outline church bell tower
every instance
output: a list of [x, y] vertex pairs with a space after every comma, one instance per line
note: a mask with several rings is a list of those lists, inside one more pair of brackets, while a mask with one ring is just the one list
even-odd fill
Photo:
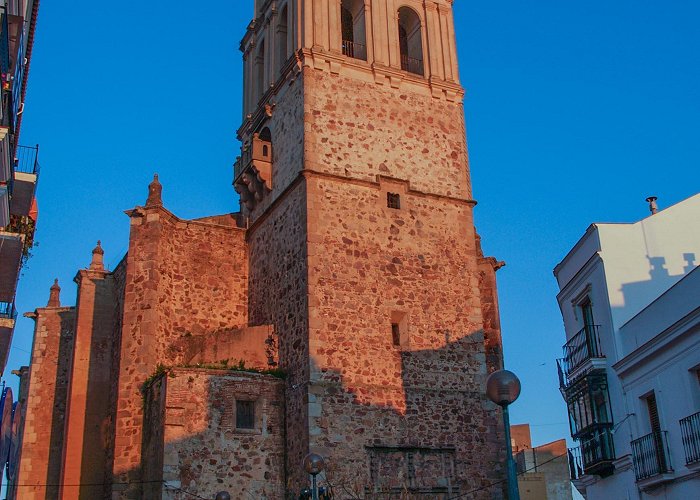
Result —
[[495, 279], [498, 262], [483, 256], [475, 230], [463, 107], [464, 92], [459, 82], [452, 0], [255, 0], [254, 16], [241, 43], [244, 62], [243, 123], [237, 131], [243, 147], [234, 167], [233, 184], [248, 222], [249, 320], [252, 325], [273, 324], [279, 335], [280, 364], [286, 371], [286, 455], [289, 492], [296, 493], [308, 483], [301, 461], [309, 451], [322, 455], [328, 463], [320, 481], [357, 499], [404, 492], [436, 498], [501, 498], [500, 486], [487, 487], [502, 480], [503, 436], [498, 432], [499, 410], [484, 397], [485, 376], [502, 365]]

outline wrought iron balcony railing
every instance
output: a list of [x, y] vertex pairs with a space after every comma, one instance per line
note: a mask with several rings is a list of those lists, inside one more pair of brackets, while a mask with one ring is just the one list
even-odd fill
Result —
[[601, 358], [605, 357], [602, 351], [598, 325], [587, 325], [574, 335], [563, 347], [564, 356], [562, 366], [564, 374], [567, 378], [577, 368], [590, 359]]
[[649, 434], [631, 442], [632, 452], [637, 482], [657, 475], [669, 473], [673, 471], [671, 466], [667, 435], [667, 431], [658, 431]]
[[342, 51], [344, 55], [353, 58], [367, 61], [367, 49], [366, 45], [359, 43], [347, 40], [342, 40]]
[[28, 174], [39, 175], [40, 167], [38, 160], [39, 145], [33, 146], [35, 147], [18, 145], [17, 148], [15, 158], [15, 171]]
[[612, 463], [615, 459], [614, 442], [611, 429], [607, 428], [595, 433], [586, 439], [582, 439], [580, 446], [569, 450], [569, 462], [571, 479], [578, 479], [584, 475], [597, 475], [606, 476], [613, 472], [613, 467]]
[[15, 320], [17, 316], [17, 312], [15, 308], [14, 302], [0, 302], [0, 319], [8, 319]]
[[681, 433], [685, 452], [686, 464], [688, 465], [700, 462], [700, 412], [699, 412], [680, 420]]
[[3, 12], [0, 16], [0, 70], [5, 77], [9, 78], [10, 61], [9, 34], [8, 15]]
[[410, 73], [421, 75], [424, 75], [423, 60], [414, 58], [401, 54], [401, 69]]

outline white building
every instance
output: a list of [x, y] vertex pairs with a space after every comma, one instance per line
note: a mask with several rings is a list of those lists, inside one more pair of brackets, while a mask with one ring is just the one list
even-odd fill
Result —
[[581, 445], [570, 452], [570, 466], [575, 485], [588, 499], [700, 499], [700, 268], [700, 198], [699, 194], [634, 224], [593, 224], [554, 271], [560, 290], [557, 298], [563, 317], [567, 338], [559, 368], [561, 390], [568, 407], [572, 436]]

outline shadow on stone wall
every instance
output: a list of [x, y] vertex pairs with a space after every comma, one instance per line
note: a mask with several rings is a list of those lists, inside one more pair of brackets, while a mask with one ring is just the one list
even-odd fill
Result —
[[[469, 371], [469, 366], [484, 366], [483, 335], [479, 332], [452, 342], [448, 339], [441, 349], [397, 352], [401, 371], [397, 386], [368, 388], [346, 378], [340, 370], [311, 370], [318, 376], [309, 386], [310, 402], [321, 400], [321, 416], [309, 425], [322, 424], [322, 434], [311, 437], [310, 451], [320, 452], [328, 461], [327, 471], [319, 477], [321, 484], [332, 488], [337, 499], [371, 498], [376, 499], [447, 499], [457, 497], [476, 499], [503, 499], [503, 441], [498, 411], [483, 395], [485, 371]], [[144, 401], [143, 498], [188, 499], [195, 495], [211, 499], [218, 491], [228, 490], [233, 498], [268, 499], [297, 498], [304, 485], [286, 484], [285, 435], [294, 429], [285, 429], [283, 393], [291, 388], [293, 376], [283, 381], [272, 376], [228, 370], [177, 368], [153, 382]], [[235, 400], [257, 400], [255, 430], [236, 429]], [[395, 398], [382, 403], [370, 400], [376, 396]], [[320, 383], [325, 393], [319, 398], [313, 395]], [[296, 389], [301, 398], [305, 391]]]
[[[46, 500], [55, 500], [59, 495], [59, 486], [61, 482], [62, 452], [64, 444], [64, 430], [68, 384], [68, 376], [71, 369], [71, 364], [73, 345], [74, 311], [58, 312], [60, 323], [60, 335], [56, 381], [54, 393], [54, 405], [50, 422], [51, 428], [46, 485]], [[71, 332], [70, 336], [66, 332]]]

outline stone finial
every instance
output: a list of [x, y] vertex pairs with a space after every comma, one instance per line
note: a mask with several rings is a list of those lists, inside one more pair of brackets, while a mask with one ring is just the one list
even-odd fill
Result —
[[162, 186], [158, 180], [158, 176], [157, 172], [154, 176], [153, 181], [149, 184], [148, 189], [148, 197], [146, 203], [146, 207], [162, 206]]
[[60, 294], [61, 288], [58, 284], [58, 279], [55, 279], [54, 283], [50, 289], [50, 295], [47, 307], [60, 307]]
[[92, 260], [90, 266], [90, 270], [104, 270], [104, 251], [101, 246], [101, 242], [99, 239], [96, 246], [92, 252]]

